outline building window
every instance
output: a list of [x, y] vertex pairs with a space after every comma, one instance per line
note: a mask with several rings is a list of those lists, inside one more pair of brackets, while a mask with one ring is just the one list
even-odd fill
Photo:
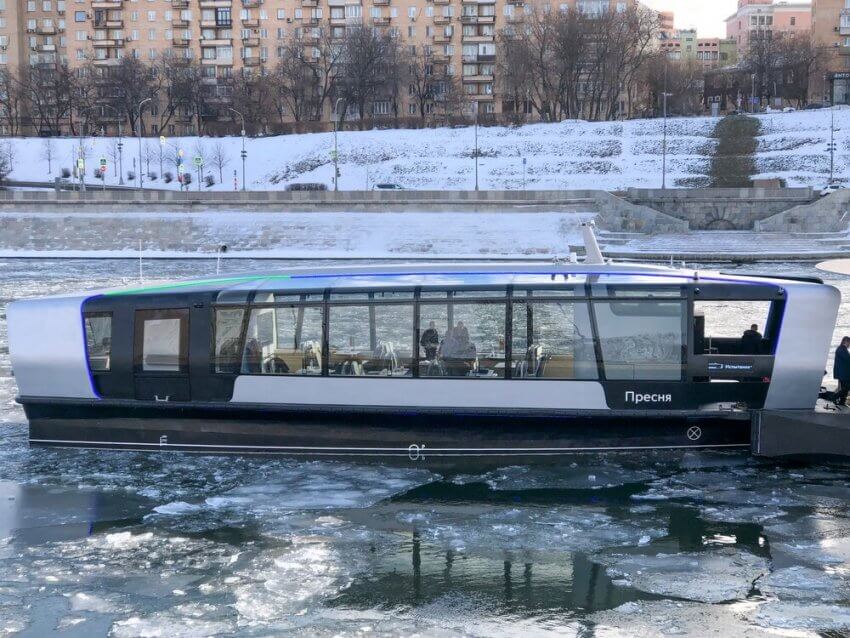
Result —
[[85, 11], [76, 11], [75, 14], [75, 22], [85, 22], [87, 18], [87, 15]]

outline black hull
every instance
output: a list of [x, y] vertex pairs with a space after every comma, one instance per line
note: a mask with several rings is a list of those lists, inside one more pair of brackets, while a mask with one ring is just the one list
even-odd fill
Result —
[[365, 409], [295, 406], [154, 403], [127, 401], [22, 400], [30, 425], [30, 442], [39, 445], [248, 454], [277, 454], [308, 457], [359, 457], [432, 462], [454, 458], [485, 458], [515, 462], [587, 452], [660, 449], [745, 447], [750, 445], [750, 419], [748, 413], [640, 412], [635, 411], [549, 412], [476, 411], [369, 408]]

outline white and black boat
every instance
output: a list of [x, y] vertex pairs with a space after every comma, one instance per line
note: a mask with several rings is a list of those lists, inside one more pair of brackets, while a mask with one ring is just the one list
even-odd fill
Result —
[[[433, 457], [460, 456], [518, 457], [551, 456], [590, 450], [748, 446], [752, 409], [812, 410], [816, 402], [840, 299], [838, 290], [815, 279], [731, 275], [655, 266], [608, 263], [593, 249], [585, 262], [381, 265], [309, 268], [140, 286], [117, 290], [16, 301], [7, 310], [12, 365], [34, 444], [46, 445], [305, 455]], [[761, 339], [744, 340], [729, 318], [728, 308], [760, 327]]]

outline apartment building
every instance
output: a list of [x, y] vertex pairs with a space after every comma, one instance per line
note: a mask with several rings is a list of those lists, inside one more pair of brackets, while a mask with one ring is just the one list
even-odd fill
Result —
[[[432, 63], [444, 65], [447, 73], [457, 75], [470, 107], [481, 114], [499, 114], [502, 106], [497, 98], [495, 62], [498, 32], [522, 24], [525, 13], [535, 7], [595, 15], [608, 11], [623, 11], [637, 0], [558, 0], [554, 6], [545, 0], [363, 0], [0, 0], [0, 66], [21, 74], [36, 64], [51, 65], [65, 61], [74, 72], [91, 64], [104, 75], [128, 55], [150, 63], [170, 54], [200, 62], [204, 79], [217, 90], [228, 90], [221, 82], [240, 74], [267, 74], [287, 52], [283, 45], [297, 35], [304, 43], [306, 56], [319, 57], [318, 40], [328, 32], [332, 38], [341, 38], [349, 25], [364, 24], [390, 30], [407, 48], [427, 48]], [[159, 130], [158, 107], [154, 102], [144, 115], [147, 132], [175, 135], [195, 133], [189, 116], [170, 121], [167, 130]], [[417, 105], [403, 97], [403, 114], [417, 115]], [[374, 115], [383, 115], [389, 104], [373, 104]], [[328, 106], [326, 120], [332, 115]]]
[[815, 74], [810, 83], [810, 93], [812, 99], [844, 104], [850, 103], [850, 0], [814, 0], [812, 6], [812, 30], [815, 43], [822, 52], [825, 74]]
[[811, 31], [812, 25], [812, 5], [808, 2], [777, 0], [739, 0], [736, 13], [726, 19], [727, 38], [735, 40], [738, 51], [742, 53], [747, 51], [751, 37], [765, 35], [769, 37], [775, 33], [795, 33]]
[[660, 40], [659, 48], [670, 60], [697, 60], [705, 69], [710, 69], [737, 64], [737, 46], [735, 40], [718, 38], [699, 38], [696, 30], [692, 29], [677, 30], [670, 38]]

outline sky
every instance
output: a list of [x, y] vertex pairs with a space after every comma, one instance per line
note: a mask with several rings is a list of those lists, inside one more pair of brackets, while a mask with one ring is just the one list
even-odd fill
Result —
[[644, 4], [656, 10], [672, 10], [675, 14], [675, 24], [677, 28], [696, 28], [700, 37], [726, 37], [724, 19], [736, 12], [737, 0], [643, 0]]

